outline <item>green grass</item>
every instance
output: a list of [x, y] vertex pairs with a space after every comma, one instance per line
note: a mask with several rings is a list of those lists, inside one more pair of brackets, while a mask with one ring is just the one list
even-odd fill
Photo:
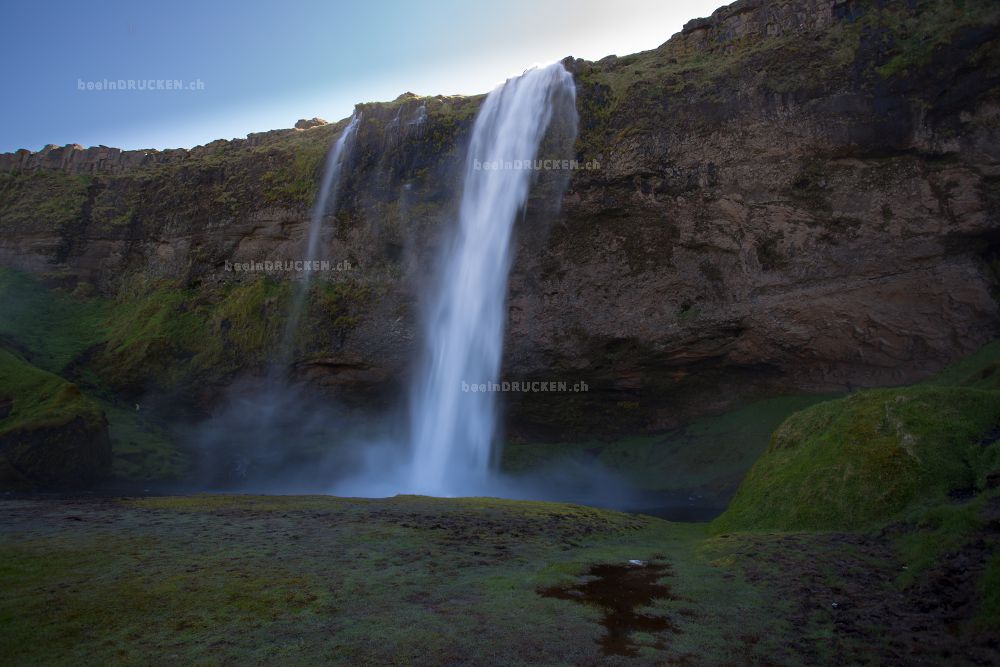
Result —
[[29, 489], [54, 486], [78, 486], [95, 482], [107, 472], [109, 455], [104, 414], [95, 402], [83, 394], [77, 386], [32, 365], [8, 351], [0, 349], [0, 489]]
[[915, 508], [903, 517], [910, 528], [896, 539], [896, 545], [907, 568], [900, 575], [898, 582], [902, 588], [918, 582], [937, 561], [942, 554], [960, 549], [984, 527], [983, 510], [987, 502], [987, 495], [983, 494], [966, 503], [951, 503], [931, 502]]
[[681, 491], [696, 490], [724, 501], [730, 498], [746, 472], [766, 449], [772, 432], [783, 420], [796, 411], [827, 399], [831, 395], [797, 395], [760, 400], [723, 414], [704, 417], [665, 435], [629, 438], [610, 442], [600, 441], [555, 444], [509, 443], [503, 451], [502, 467], [509, 472], [520, 472], [569, 460], [581, 462], [596, 461], [622, 474], [638, 488], [653, 491], [674, 490]]
[[[913, 603], [900, 596], [889, 575], [900, 568], [891, 553], [860, 539], [833, 533], [751, 532], [708, 538], [704, 525], [683, 524], [565, 504], [474, 498], [448, 499], [407, 496], [374, 500], [312, 496], [202, 496], [127, 499], [0, 500], [0, 651], [9, 665], [204, 664], [498, 665], [809, 664], [895, 664], [908, 657], [924, 664], [950, 664], [930, 627], [918, 632], [905, 623], [933, 623], [933, 616], [894, 620]], [[634, 558], [667, 566], [660, 581], [670, 593], [640, 611], [667, 619], [671, 630], [632, 634], [638, 654], [629, 658], [600, 654], [601, 608], [538, 595], [538, 589], [579, 584], [594, 563], [624, 564]], [[978, 623], [984, 623], [994, 602], [986, 590]], [[910, 653], [900, 642], [925, 642], [925, 653]], [[840, 601], [846, 611], [831, 609], [830, 601]]]
[[78, 298], [59, 290], [47, 288], [36, 279], [15, 271], [0, 268], [0, 311], [4, 315], [0, 320], [0, 337], [12, 342], [17, 347], [24, 350], [33, 364], [57, 374], [61, 373], [75, 360], [102, 340], [102, 323], [110, 310], [107, 300]]
[[978, 441], [1000, 421], [1000, 393], [959, 387], [918, 386], [909, 388], [861, 391], [845, 398], [816, 405], [792, 416], [774, 433], [768, 450], [749, 472], [731, 505], [713, 526], [716, 531], [748, 529], [859, 529], [890, 519], [918, 501], [943, 497], [949, 490], [974, 486], [1000, 458], [1000, 443], [982, 447]]
[[[777, 604], [765, 590], [725, 579], [731, 572], [710, 563], [698, 550], [704, 528], [568, 505], [479, 499], [433, 499], [413, 496], [373, 501], [316, 497], [266, 497], [198, 496], [60, 505], [7, 500], [0, 525], [0, 645], [6, 664], [232, 664], [236, 663], [329, 664], [579, 664], [601, 660], [605, 664], [636, 664], [600, 655], [596, 642], [603, 632], [597, 608], [538, 596], [536, 588], [573, 582], [595, 562], [623, 563], [632, 558], [669, 560], [674, 573], [668, 579], [678, 599], [658, 602], [651, 612], [670, 616], [679, 632], [635, 637], [641, 645], [639, 665], [694, 651], [723, 661], [733, 647], [719, 627], [767, 635], [767, 618], [750, 612]], [[745, 653], [760, 661], [779, 646], [773, 637]], [[81, 523], [64, 519], [67, 514], [82, 517]]]
[[100, 401], [108, 420], [113, 453], [112, 466], [113, 479], [137, 482], [144, 481], [180, 480], [191, 470], [191, 457], [178, 448], [175, 436], [166, 429], [148, 418], [143, 412], [128, 405], [122, 406]]
[[0, 437], [17, 430], [59, 427], [79, 417], [89, 424], [97, 424], [103, 420], [103, 415], [95, 402], [83, 395], [78, 387], [53, 374], [33, 366], [8, 351], [0, 349], [0, 398], [9, 405], [10, 413], [0, 421]]

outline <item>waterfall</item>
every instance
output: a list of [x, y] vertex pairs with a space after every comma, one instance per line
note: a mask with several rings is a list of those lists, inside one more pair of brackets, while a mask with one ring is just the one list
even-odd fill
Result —
[[[322, 236], [323, 220], [328, 212], [335, 211], [342, 170], [350, 149], [361, 116], [356, 112], [328, 152], [323, 175], [315, 203], [311, 213], [303, 260], [317, 260]], [[313, 272], [307, 269], [302, 278], [295, 287], [279, 350], [278, 363], [273, 366], [273, 374], [285, 374], [293, 357], [295, 338], [309, 292]]]
[[458, 495], [481, 490], [492, 468], [497, 422], [497, 394], [470, 391], [473, 385], [498, 382], [505, 326], [507, 281], [511, 262], [511, 239], [514, 222], [526, 205], [534, 174], [533, 167], [543, 138], [555, 113], [571, 115], [575, 139], [575, 90], [572, 77], [560, 63], [532, 70], [507, 81], [488, 95], [475, 121], [467, 156], [457, 228], [441, 259], [440, 280], [424, 314], [425, 353], [410, 394], [410, 425], [411, 460], [409, 486], [416, 492], [437, 495]]

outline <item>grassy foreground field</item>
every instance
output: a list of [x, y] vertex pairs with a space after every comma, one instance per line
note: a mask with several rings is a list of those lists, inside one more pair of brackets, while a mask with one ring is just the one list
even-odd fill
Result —
[[989, 658], [990, 652], [945, 627], [940, 609], [922, 607], [897, 583], [902, 567], [889, 538], [878, 534], [761, 532], [708, 536], [703, 524], [672, 524], [658, 519], [553, 503], [411, 497], [374, 500], [277, 496], [192, 496], [130, 499], [9, 497], [0, 501], [0, 657], [8, 665], [205, 664], [585, 665], [590, 664], [842, 664], [846, 662], [952, 664]]

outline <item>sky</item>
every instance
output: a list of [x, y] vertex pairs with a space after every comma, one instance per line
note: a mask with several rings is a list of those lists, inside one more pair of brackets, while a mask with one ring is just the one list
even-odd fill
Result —
[[[208, 0], [47, 2], [43, 0], [0, 0], [0, 54], [3, 102], [0, 106], [0, 153], [23, 148], [38, 150], [47, 144], [108, 145], [127, 149], [185, 147], [291, 126], [299, 119], [317, 116], [332, 121], [349, 116], [355, 103], [390, 100], [407, 91], [422, 95], [483, 93], [528, 68], [572, 56], [591, 60], [656, 48], [691, 19], [708, 15], [726, 0], [427, 0], [423, 2], [382, 0], [288, 0], [277, 2]], [[96, 90], [105, 81], [125, 81], [125, 90]]]

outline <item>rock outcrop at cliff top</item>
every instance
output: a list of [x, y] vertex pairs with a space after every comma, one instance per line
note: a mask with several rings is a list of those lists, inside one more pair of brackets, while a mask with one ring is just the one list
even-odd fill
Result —
[[[544, 204], [545, 174], [523, 222], [510, 287], [510, 316], [503, 379], [586, 381], [588, 392], [508, 396], [513, 429], [553, 438], [583, 432], [665, 428], [695, 413], [713, 410], [749, 395], [895, 384], [916, 380], [997, 336], [1000, 174], [1000, 31], [995, 3], [742, 0], [694, 22], [655, 51], [593, 62], [565, 60], [578, 83], [579, 162], [559, 210]], [[70, 147], [0, 156], [0, 263], [40, 274], [57, 272], [110, 293], [135, 275], [177, 277], [190, 286], [251, 278], [225, 271], [226, 262], [297, 257], [325, 151], [346, 120], [305, 130], [282, 130], [188, 150], [142, 151]], [[402, 96], [392, 103], [366, 104], [336, 216], [331, 254], [357, 267], [350, 280], [375, 284], [379, 296], [351, 330], [299, 365], [300, 374], [338, 394], [397, 387], [414, 350], [415, 294], [432, 272], [439, 229], [451, 222], [462, 148], [481, 98]]]

